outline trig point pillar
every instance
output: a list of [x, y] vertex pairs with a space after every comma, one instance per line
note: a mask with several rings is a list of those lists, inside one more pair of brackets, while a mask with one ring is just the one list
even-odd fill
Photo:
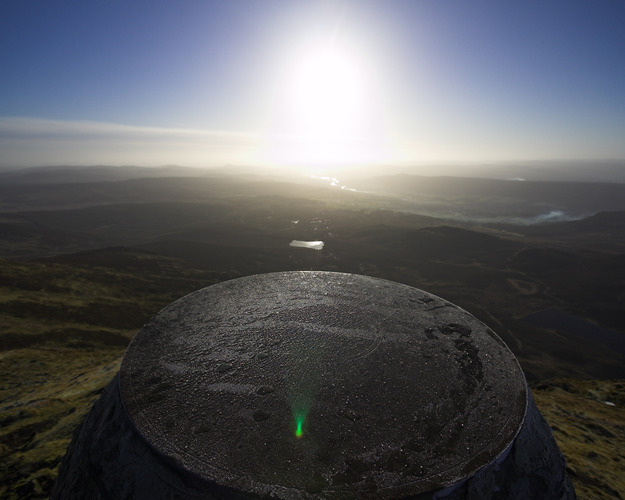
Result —
[[217, 284], [186, 296], [164, 309], [142, 328], [128, 347], [119, 375], [112, 381], [75, 435], [60, 470], [52, 498], [172, 498], [373, 499], [418, 498], [479, 499], [576, 498], [562, 458], [548, 427], [535, 407], [519, 364], [507, 347], [489, 328], [455, 305], [419, 289], [371, 277], [325, 272], [285, 272], [247, 277]]

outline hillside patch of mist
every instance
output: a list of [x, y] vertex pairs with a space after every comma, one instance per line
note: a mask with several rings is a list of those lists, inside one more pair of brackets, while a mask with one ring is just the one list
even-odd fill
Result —
[[492, 216], [468, 215], [459, 213], [449, 214], [442, 214], [428, 213], [427, 215], [438, 217], [460, 222], [465, 222], [483, 224], [508, 224], [524, 226], [553, 223], [562, 222], [568, 222], [580, 220], [590, 217], [595, 214], [573, 215], [561, 210], [550, 210], [550, 211], [533, 216], [504, 215]]

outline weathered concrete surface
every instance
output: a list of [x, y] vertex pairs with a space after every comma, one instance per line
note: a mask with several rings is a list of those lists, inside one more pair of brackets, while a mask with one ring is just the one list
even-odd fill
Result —
[[562, 459], [549, 429], [533, 404], [517, 361], [496, 335], [472, 316], [440, 298], [410, 287], [369, 277], [323, 272], [294, 272], [254, 276], [226, 282], [196, 292], [170, 305], [144, 326], [129, 347], [120, 371], [119, 388], [114, 380], [78, 432], [63, 464], [53, 498], [95, 497], [97, 491], [101, 498], [250, 498], [267, 496], [277, 498], [428, 498], [437, 493], [457, 498], [575, 498]]

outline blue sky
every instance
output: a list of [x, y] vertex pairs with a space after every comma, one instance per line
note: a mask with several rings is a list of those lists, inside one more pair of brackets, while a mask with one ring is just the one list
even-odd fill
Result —
[[623, 159], [625, 154], [625, 5], [621, 0], [508, 2], [452, 0], [426, 1], [314, 1], [234, 0], [218, 2], [182, 0], [177, 2], [151, 0], [94, 2], [76, 1], [3, 0], [0, 9], [0, 167], [54, 164], [222, 165], [227, 163], [337, 165], [344, 163], [486, 162], [546, 159]]

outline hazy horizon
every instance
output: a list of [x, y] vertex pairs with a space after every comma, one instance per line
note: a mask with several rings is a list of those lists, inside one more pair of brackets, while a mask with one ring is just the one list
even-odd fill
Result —
[[[429, 162], [405, 164], [365, 165], [327, 165], [311, 166], [279, 165], [267, 166], [248, 164], [227, 164], [212, 166], [195, 166], [175, 164], [147, 166], [135, 165], [117, 165], [95, 164], [90, 165], [72, 164], [17, 166], [0, 166], [0, 175], [5, 176], [0, 182], [9, 180], [9, 174], [15, 182], [15, 175], [25, 174], [30, 176], [66, 170], [73, 172], [89, 170], [113, 169], [121, 171], [130, 169], [136, 173], [138, 177], [150, 177], [155, 175], [186, 176], [201, 176], [206, 174], [258, 176], [281, 178], [294, 180], [304, 178], [315, 179], [346, 189], [350, 181], [382, 176], [409, 175], [425, 177], [442, 177], [475, 178], [516, 181], [582, 182], [591, 183], [625, 183], [625, 160], [609, 160], [585, 161], [564, 160], [475, 163], [470, 164], [464, 163]], [[46, 177], [48, 181], [55, 183], [59, 180]]]

